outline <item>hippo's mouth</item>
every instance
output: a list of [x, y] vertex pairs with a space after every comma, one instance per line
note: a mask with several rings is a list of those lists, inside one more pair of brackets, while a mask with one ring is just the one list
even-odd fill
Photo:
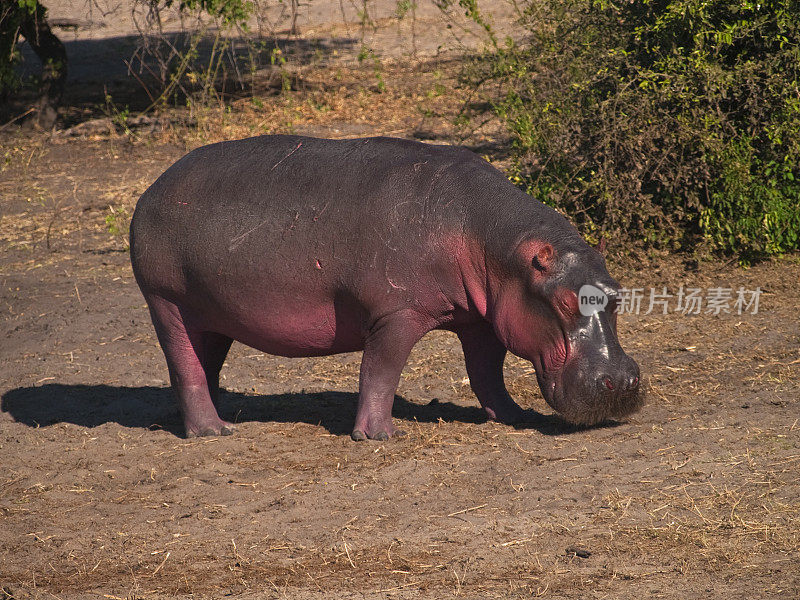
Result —
[[567, 421], [577, 425], [595, 425], [610, 419], [624, 418], [640, 410], [646, 399], [646, 386], [640, 384], [625, 390], [600, 390], [597, 386], [581, 385], [581, 380], [564, 376], [564, 371], [554, 374], [542, 373], [537, 369], [537, 379], [544, 398], [548, 405]]

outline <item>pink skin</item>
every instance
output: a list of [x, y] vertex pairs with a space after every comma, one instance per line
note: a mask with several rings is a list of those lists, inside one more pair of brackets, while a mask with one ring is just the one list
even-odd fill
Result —
[[455, 258], [460, 279], [459, 285], [452, 287], [460, 291], [453, 298], [454, 306], [466, 315], [471, 315], [469, 322], [443, 328], [453, 330], [458, 336], [462, 346], [470, 386], [488, 417], [496, 421], [510, 424], [519, 422], [524, 419], [525, 412], [516, 403], [507, 391], [504, 380], [503, 367], [507, 349], [491, 322], [496, 300], [490, 293], [490, 287], [498, 288], [488, 273], [485, 249], [480, 241], [462, 236], [449, 236], [444, 244]]
[[[578, 311], [577, 296], [572, 290], [558, 289], [552, 305], [532, 306], [525, 281], [495, 264], [488, 265], [482, 244], [477, 240], [467, 240], [458, 251], [465, 293], [462, 305], [468, 310], [477, 312], [482, 319], [472, 325], [455, 330], [461, 342], [471, 386], [488, 417], [503, 423], [516, 423], [524, 419], [525, 413], [514, 401], [507, 391], [503, 377], [503, 363], [508, 350], [532, 362], [538, 372], [558, 373], [568, 359], [568, 342], [557, 320], [568, 326]], [[555, 252], [549, 243], [526, 238], [517, 247], [514, 257], [535, 283], [539, 283], [547, 277], [546, 270], [555, 261]], [[542, 267], [542, 271], [530, 267], [534, 254]]]
[[[494, 268], [484, 266], [467, 286], [473, 302], [488, 321], [492, 323], [497, 340], [503, 347], [548, 372], [558, 372], [566, 362], [569, 354], [569, 344], [563, 332], [573, 321], [578, 312], [577, 295], [571, 290], [561, 288], [557, 290], [551, 303], [539, 302], [540, 306], [532, 307], [528, 282], [494, 265]], [[555, 261], [555, 251], [549, 243], [529, 238], [524, 240], [517, 246], [513, 257], [524, 271], [528, 271], [531, 282], [535, 285], [547, 279], [547, 270]], [[541, 269], [531, 267], [534, 255]], [[480, 252], [473, 241], [472, 253]]]

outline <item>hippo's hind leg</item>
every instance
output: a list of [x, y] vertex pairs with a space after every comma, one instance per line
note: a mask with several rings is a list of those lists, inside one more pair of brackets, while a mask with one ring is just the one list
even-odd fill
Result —
[[523, 421], [526, 413], [516, 404], [507, 391], [504, 381], [503, 366], [507, 351], [495, 334], [491, 325], [483, 322], [460, 329], [457, 333], [464, 353], [466, 367], [471, 387], [483, 408], [490, 418], [509, 424]]
[[395, 394], [402, 370], [413, 347], [425, 332], [414, 319], [402, 314], [395, 314], [383, 319], [375, 325], [365, 341], [360, 373], [358, 406], [355, 423], [351, 436], [354, 441], [362, 441], [368, 438], [383, 441], [395, 436], [406, 434], [393, 425], [391, 413]]
[[236, 429], [232, 424], [220, 419], [213, 401], [217, 393], [219, 372], [231, 343], [231, 339], [216, 333], [195, 330], [187, 326], [183, 315], [176, 305], [158, 296], [146, 297], [159, 342], [165, 355], [169, 372], [171, 385], [182, 414], [187, 437], [219, 435], [229, 435]]

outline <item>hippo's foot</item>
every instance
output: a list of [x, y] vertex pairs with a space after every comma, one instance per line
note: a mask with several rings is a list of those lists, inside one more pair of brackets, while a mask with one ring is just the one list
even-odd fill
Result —
[[236, 426], [230, 423], [217, 418], [215, 422], [211, 423], [205, 423], [201, 425], [194, 425], [186, 424], [186, 438], [202, 437], [225, 436], [232, 435], [236, 430]]
[[505, 397], [498, 401], [486, 402], [482, 402], [483, 409], [490, 418], [501, 423], [511, 425], [520, 423], [526, 421], [526, 411], [514, 402], [507, 393]]
[[357, 426], [351, 433], [351, 438], [355, 441], [364, 441], [368, 439], [372, 439], [378, 441], [386, 441], [393, 437], [403, 437], [408, 434], [404, 431], [399, 429], [390, 422], [373, 427], [365, 426], [361, 428]]

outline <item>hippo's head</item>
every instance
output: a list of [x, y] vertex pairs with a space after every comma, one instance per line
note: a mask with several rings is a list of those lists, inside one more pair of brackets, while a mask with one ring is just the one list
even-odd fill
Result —
[[506, 347], [515, 354], [533, 362], [541, 392], [548, 404], [570, 422], [581, 424], [595, 424], [608, 418], [625, 416], [639, 409], [645, 400], [638, 364], [622, 350], [618, 340], [616, 308], [620, 299], [620, 285], [608, 274], [603, 256], [580, 240], [571, 239], [553, 243], [527, 238], [516, 244], [508, 261], [495, 296], [494, 319], [495, 330]]

